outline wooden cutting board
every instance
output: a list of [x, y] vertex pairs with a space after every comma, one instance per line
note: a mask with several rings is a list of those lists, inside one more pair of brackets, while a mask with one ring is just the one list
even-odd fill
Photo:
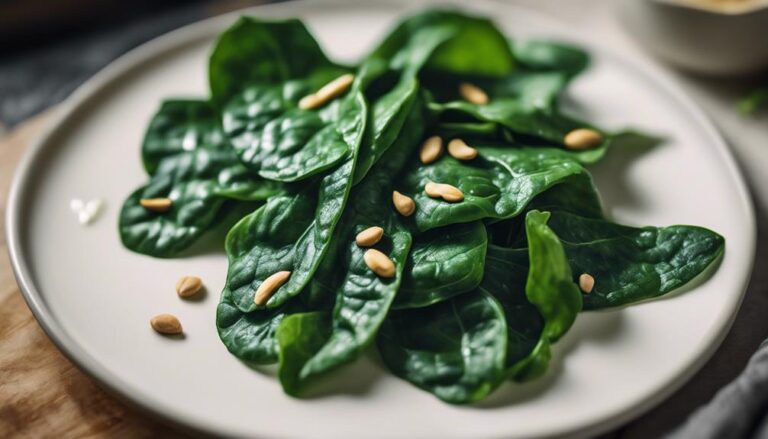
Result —
[[8, 191], [14, 171], [25, 149], [51, 118], [52, 109], [31, 119], [5, 135], [0, 133], [0, 235], [0, 438], [101, 437], [127, 437], [134, 438], [157, 437], [186, 437], [187, 435], [155, 421], [120, 402], [98, 387], [94, 381], [81, 372], [61, 354], [43, 332], [32, 315], [18, 289], [10, 266], [5, 231], [5, 213]]

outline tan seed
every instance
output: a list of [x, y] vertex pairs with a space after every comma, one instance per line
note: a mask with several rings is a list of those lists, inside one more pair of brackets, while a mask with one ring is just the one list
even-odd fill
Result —
[[451, 202], [458, 202], [464, 199], [463, 193], [457, 188], [451, 185], [432, 182], [428, 182], [425, 186], [425, 191], [427, 195], [433, 198], [441, 198], [446, 201]]
[[181, 324], [177, 317], [170, 314], [164, 313], [154, 316], [150, 321], [151, 327], [158, 333], [171, 335], [176, 334], [180, 334], [183, 332]]
[[581, 150], [591, 148], [599, 145], [603, 140], [602, 134], [594, 130], [586, 128], [580, 128], [570, 131], [564, 138], [564, 144], [568, 149]]
[[264, 280], [258, 288], [254, 296], [254, 303], [259, 306], [265, 305], [271, 296], [289, 279], [291, 272], [289, 271], [280, 271], [271, 275]]
[[478, 153], [477, 149], [469, 146], [461, 139], [456, 138], [450, 141], [448, 145], [448, 151], [451, 156], [458, 160], [466, 161], [471, 160], [477, 157]]
[[397, 191], [393, 191], [392, 199], [395, 207], [398, 212], [402, 215], [407, 217], [413, 214], [416, 208], [414, 200], [408, 196], [404, 195]]
[[374, 227], [370, 227], [360, 232], [356, 236], [356, 244], [360, 247], [369, 247], [374, 245], [380, 241], [384, 233], [384, 229], [375, 225]]
[[479, 105], [486, 105], [489, 101], [489, 97], [482, 89], [475, 85], [467, 82], [464, 82], [459, 85], [459, 94], [467, 101], [474, 104]]
[[183, 276], [177, 281], [176, 286], [176, 291], [179, 296], [183, 298], [188, 298], [195, 295], [201, 290], [203, 286], [202, 281], [199, 277], [195, 276]]
[[299, 108], [303, 110], [309, 110], [317, 108], [321, 106], [322, 104], [316, 94], [311, 94], [301, 98], [298, 104]]
[[166, 212], [171, 208], [172, 204], [172, 200], [168, 198], [150, 198], [148, 199], [140, 199], [140, 205], [146, 209], [152, 211], [161, 213]]
[[587, 294], [591, 293], [594, 287], [595, 283], [595, 279], [590, 275], [586, 273], [584, 273], [579, 276], [579, 286], [582, 291]]
[[322, 87], [314, 94], [306, 96], [300, 100], [299, 105], [300, 109], [312, 109], [317, 108], [325, 104], [331, 100], [347, 91], [354, 81], [354, 74], [345, 74], [331, 81]]
[[438, 136], [431, 136], [423, 143], [420, 152], [420, 161], [424, 164], [428, 164], [433, 162], [441, 156], [443, 152], [443, 144], [442, 139]]
[[395, 273], [395, 266], [391, 259], [379, 250], [373, 249], [368, 249], [364, 254], [364, 260], [367, 266], [379, 277], [388, 278], [394, 277]]

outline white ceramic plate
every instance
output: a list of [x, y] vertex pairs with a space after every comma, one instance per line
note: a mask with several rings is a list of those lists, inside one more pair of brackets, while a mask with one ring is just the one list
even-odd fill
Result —
[[[121, 201], [146, 179], [139, 160], [139, 145], [148, 120], [165, 96], [207, 96], [206, 59], [214, 37], [240, 15], [232, 14], [187, 27], [144, 46], [119, 60], [80, 89], [65, 105], [53, 127], [32, 150], [19, 171], [9, 202], [8, 233], [14, 268], [29, 305], [48, 334], [73, 361], [119, 395], [163, 417], [200, 431], [236, 436], [297, 437], [440, 437], [444, 438], [579, 435], [605, 430], [641, 413], [676, 389], [711, 355], [727, 331], [741, 301], [751, 268], [755, 236], [752, 210], [744, 184], [723, 141], [697, 109], [663, 75], [588, 44], [596, 61], [587, 74], [576, 82], [568, 97], [569, 106], [581, 115], [612, 129], [630, 124], [667, 135], [669, 142], [641, 156], [616, 150], [593, 171], [610, 212], [620, 221], [638, 225], [697, 224], [712, 228], [727, 237], [727, 251], [718, 271], [706, 282], [682, 294], [617, 311], [583, 314], [557, 348], [551, 370], [544, 378], [526, 385], [506, 384], [482, 404], [470, 407], [452, 407], [394, 377], [367, 357], [333, 376], [327, 395], [305, 401], [286, 397], [274, 376], [250, 369], [228, 353], [216, 334], [213, 316], [228, 264], [222, 252], [201, 253], [185, 259], [161, 260], [130, 253], [120, 245], [116, 224]], [[256, 8], [242, 13], [271, 17], [302, 17], [331, 54], [349, 61], [364, 53], [401, 14], [416, 7], [395, 2], [310, 2]], [[501, 3], [474, 2], [472, 7], [493, 16], [511, 35], [577, 38], [562, 31], [568, 27]], [[92, 226], [81, 227], [69, 206], [70, 198], [104, 198], [107, 210]], [[187, 335], [183, 341], [160, 337], [149, 328], [148, 318], [162, 311], [179, 315]], [[198, 302], [179, 301], [172, 287], [183, 274], [201, 275], [208, 288], [207, 297]]]

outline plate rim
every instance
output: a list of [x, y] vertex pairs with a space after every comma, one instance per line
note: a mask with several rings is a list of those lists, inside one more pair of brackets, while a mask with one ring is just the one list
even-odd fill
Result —
[[[119, 400], [155, 419], [195, 433], [211, 435], [222, 435], [210, 426], [166, 405], [144, 399], [116, 375], [96, 361], [68, 332], [59, 322], [36, 286], [20, 239], [21, 221], [27, 194], [35, 184], [32, 171], [51, 147], [54, 139], [78, 118], [101, 93], [122, 77], [130, 74], [158, 57], [201, 40], [214, 38], [229, 23], [238, 16], [255, 14], [267, 10], [293, 10], [316, 6], [333, 7], [352, 4], [365, 7], [375, 7], [380, 1], [360, 4], [350, 0], [298, 0], [289, 2], [252, 6], [199, 20], [163, 34], [136, 47], [111, 62], [82, 84], [55, 109], [51, 119], [41, 133], [27, 148], [14, 173], [6, 204], [6, 234], [11, 266], [20, 291], [33, 315], [48, 337], [66, 358]], [[755, 262], [756, 240], [756, 220], [752, 197], [742, 172], [725, 140], [707, 115], [688, 95], [669, 73], [646, 57], [636, 58], [626, 56], [586, 35], [581, 29], [567, 31], [568, 39], [609, 55], [655, 81], [658, 87], [682, 106], [713, 142], [724, 169], [736, 186], [739, 203], [745, 214], [748, 262], [741, 270], [739, 295], [735, 308], [711, 343], [661, 391], [650, 395], [611, 419], [592, 420], [575, 429], [549, 433], [557, 435], [586, 436], [607, 431], [641, 415], [660, 403], [681, 387], [706, 364], [728, 334], [742, 304]], [[471, 10], [490, 5], [510, 11], [520, 10], [544, 23], [557, 24], [560, 20], [528, 7], [506, 3], [501, 0], [481, 0], [465, 9]], [[461, 3], [419, 0], [420, 7], [438, 4], [461, 7]], [[401, 4], [409, 4], [403, 0], [396, 0]]]

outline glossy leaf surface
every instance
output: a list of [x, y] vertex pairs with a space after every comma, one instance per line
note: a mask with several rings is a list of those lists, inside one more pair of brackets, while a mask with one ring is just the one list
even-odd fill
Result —
[[472, 222], [437, 229], [416, 237], [409, 255], [402, 284], [393, 305], [394, 309], [410, 308], [427, 306], [475, 289], [483, 278], [487, 240], [485, 226], [480, 222]]
[[498, 386], [505, 376], [507, 344], [507, 327], [503, 309], [499, 302], [486, 292], [477, 290], [427, 307], [394, 311], [381, 328], [377, 342], [383, 361], [394, 374], [448, 402], [458, 404], [468, 403], [482, 399]]
[[[592, 186], [591, 178], [585, 169], [574, 160], [565, 156], [558, 150], [550, 148], [514, 148], [478, 147], [479, 156], [471, 161], [459, 161], [447, 155], [429, 166], [423, 166], [415, 161], [405, 170], [399, 190], [415, 200], [417, 207], [414, 217], [415, 226], [420, 230], [424, 231], [451, 224], [474, 221], [480, 219], [505, 219], [519, 215], [536, 196], [559, 184], [588, 188]], [[464, 200], [459, 202], [449, 202], [427, 196], [423, 188], [431, 181], [455, 186], [464, 194]], [[587, 203], [599, 205], [599, 201], [583, 200]]]

